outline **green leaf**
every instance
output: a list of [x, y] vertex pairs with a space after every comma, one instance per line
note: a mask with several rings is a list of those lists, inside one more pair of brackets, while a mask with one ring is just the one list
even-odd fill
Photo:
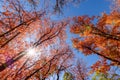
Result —
[[63, 78], [63, 80], [72, 80], [72, 74], [68, 72], [65, 72]]

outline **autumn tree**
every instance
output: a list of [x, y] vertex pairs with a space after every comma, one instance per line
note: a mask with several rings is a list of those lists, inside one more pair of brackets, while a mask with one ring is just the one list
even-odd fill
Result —
[[[0, 79], [4, 80], [5, 79], [26, 79], [24, 80], [36, 78], [37, 79], [43, 79], [48, 78], [49, 75], [53, 73], [57, 73], [55, 74], [59, 75], [59, 73], [69, 67], [69, 63], [68, 65], [63, 65], [64, 62], [68, 59], [73, 55], [71, 51], [68, 47], [65, 42], [66, 37], [65, 28], [66, 30], [67, 21], [54, 22], [50, 21], [50, 18], [45, 17], [46, 11], [43, 10], [38, 7], [34, 7], [32, 6], [28, 3], [24, 4], [26, 2], [23, 0], [5, 0], [2, 2], [2, 9], [0, 13], [0, 26], [1, 24], [0, 31], [0, 57], [1, 55], [0, 62]], [[62, 60], [64, 61], [63, 63], [62, 61]]]
[[[99, 57], [100, 55], [100, 60], [99, 60], [92, 66], [93, 70], [93, 71], [97, 71], [101, 72], [106, 73], [106, 71], [109, 71], [111, 66], [119, 66], [120, 64], [120, 53], [119, 49], [120, 45], [120, 37], [119, 32], [120, 34], [119, 26], [120, 21], [119, 16], [120, 16], [119, 12], [115, 11], [114, 11], [109, 14], [102, 13], [104, 14], [101, 16], [92, 16], [94, 17], [84, 16], [74, 17], [73, 20], [74, 24], [71, 27], [71, 32], [77, 34], [79, 34], [79, 37], [72, 40], [73, 42], [73, 46], [79, 50], [83, 52], [82, 53], [86, 55], [90, 55], [97, 54]], [[95, 24], [94, 21], [96, 18], [97, 22]]]
[[88, 70], [87, 66], [83, 60], [81, 59], [79, 59], [75, 62], [76, 64], [70, 68], [70, 72], [72, 75], [73, 80], [89, 80], [88, 75]]
[[108, 72], [105, 74], [106, 73], [95, 72], [93, 75], [92, 80], [119, 80], [120, 78], [119, 71], [118, 73], [119, 69], [118, 67], [115, 67], [113, 68]]

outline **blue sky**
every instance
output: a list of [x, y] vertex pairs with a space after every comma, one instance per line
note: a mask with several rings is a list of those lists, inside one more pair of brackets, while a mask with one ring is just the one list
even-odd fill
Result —
[[81, 2], [79, 6], [77, 7], [72, 7], [72, 6], [68, 8], [67, 12], [65, 12], [65, 16], [73, 16], [86, 15], [91, 15], [89, 16], [96, 15], [101, 15], [101, 12], [104, 12], [109, 13], [110, 9], [110, 5], [109, 7], [110, 3], [110, 2], [106, 0], [86, 0], [82, 2]]
[[61, 19], [66, 17], [70, 17], [83, 15], [87, 15], [91, 16], [96, 15], [101, 15], [103, 11], [104, 12], [109, 13], [110, 11], [110, 1], [104, 0], [85, 0], [81, 2], [80, 5], [75, 6], [77, 5], [73, 6], [74, 5], [68, 5], [65, 9], [64, 7], [63, 13], [65, 14], [54, 16], [52, 16], [53, 21], [54, 20]]
[[[110, 10], [110, 2], [106, 0], [86, 0], [82, 2], [81, 1], [80, 5], [74, 6], [70, 6], [70, 5], [66, 7], [68, 8], [64, 8], [64, 9], [63, 13], [65, 14], [54, 16], [50, 17], [54, 20], [62, 19], [67, 17], [71, 17], [85, 15], [93, 16], [94, 15], [102, 15], [102, 12], [104, 12], [108, 14], [109, 14]], [[90, 65], [94, 63], [95, 63], [95, 61], [99, 58], [95, 55], [93, 55], [87, 56], [87, 57], [82, 54], [80, 54], [82, 53], [78, 51], [74, 49], [75, 50], [73, 50], [76, 56], [76, 58], [83, 58], [88, 65]], [[75, 35], [73, 35], [70, 33], [69, 32], [69, 28], [67, 32], [68, 32], [68, 38], [67, 43], [71, 46], [72, 46], [71, 41], [70, 42], [71, 37], [75, 37]]]

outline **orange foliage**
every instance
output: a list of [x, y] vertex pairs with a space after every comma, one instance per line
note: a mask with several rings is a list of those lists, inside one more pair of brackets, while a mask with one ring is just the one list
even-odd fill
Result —
[[[18, 0], [5, 0], [5, 2], [3, 5], [4, 10], [0, 15], [0, 57], [1, 55], [0, 62], [0, 79], [3, 80], [5, 79], [10, 80], [14, 80], [27, 79], [31, 78], [32, 79], [36, 79], [40, 78], [40, 75], [41, 73], [42, 79], [48, 78], [49, 75], [55, 73], [57, 73], [65, 69], [60, 70], [58, 69], [60, 65], [63, 67], [65, 67], [69, 65], [70, 64], [61, 64], [62, 59], [64, 62], [62, 63], [68, 63], [66, 62], [65, 61], [67, 56], [67, 59], [71, 59], [73, 55], [71, 50], [70, 50], [66, 44], [65, 40], [66, 38], [66, 25], [68, 24], [67, 21], [62, 20], [64, 21], [54, 22], [49, 20], [51, 19], [44, 17], [45, 14], [46, 13], [41, 11], [35, 10], [29, 5], [27, 5], [27, 6], [23, 4], [24, 0], [22, 2]], [[28, 51], [30, 47], [35, 48], [40, 51], [39, 54], [34, 52], [32, 56], [29, 55], [27, 49]], [[30, 9], [30, 11], [27, 10]]]
[[[105, 73], [105, 72], [110, 70], [110, 66], [113, 66], [112, 62], [113, 63], [114, 61], [114, 64], [120, 65], [120, 17], [119, 19], [120, 13], [116, 11], [113, 11], [108, 15], [104, 13], [101, 17], [93, 17], [98, 20], [96, 24], [93, 23], [94, 20], [91, 18], [87, 16], [85, 17], [86, 16], [77, 17], [73, 18], [74, 23], [75, 24], [71, 25], [71, 32], [79, 35], [79, 38], [73, 38], [73, 46], [79, 50], [82, 51], [83, 54], [88, 55], [96, 54], [101, 57], [107, 60], [101, 61], [97, 61], [92, 67], [94, 72], [98, 70]], [[108, 63], [108, 61], [109, 59], [110, 63]]]

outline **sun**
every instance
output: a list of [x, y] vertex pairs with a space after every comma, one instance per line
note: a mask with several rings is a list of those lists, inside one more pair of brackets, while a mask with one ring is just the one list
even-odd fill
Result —
[[27, 49], [26, 53], [27, 57], [29, 57], [31, 59], [35, 59], [40, 58], [40, 57], [42, 54], [42, 50], [39, 48], [33, 47], [31, 47]]
[[36, 49], [34, 48], [29, 48], [27, 51], [27, 55], [30, 56], [34, 56], [36, 53]]

